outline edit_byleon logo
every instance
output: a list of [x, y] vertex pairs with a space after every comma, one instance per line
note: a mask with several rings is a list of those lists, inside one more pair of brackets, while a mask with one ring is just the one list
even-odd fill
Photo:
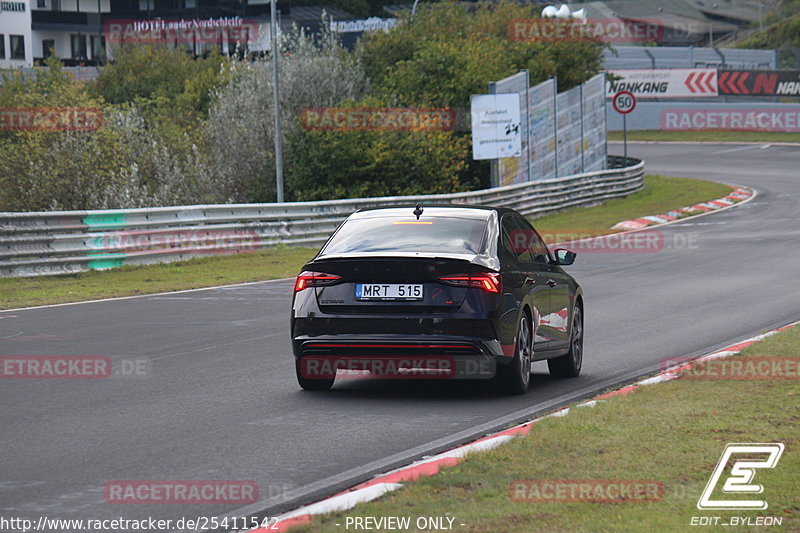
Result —
[[[757, 469], [770, 469], [775, 468], [784, 450], [784, 443], [729, 443], [723, 452], [697, 504], [697, 508], [703, 510], [763, 510], [768, 508], [768, 504], [765, 500], [751, 499], [741, 499], [742, 495], [761, 494], [764, 489], [762, 485], [753, 482]], [[732, 462], [730, 473], [722, 485], [721, 492], [726, 496], [740, 495], [740, 500], [734, 497], [722, 499], [712, 499], [714, 492], [721, 480], [729, 462]], [[736, 459], [737, 455], [742, 458]]]

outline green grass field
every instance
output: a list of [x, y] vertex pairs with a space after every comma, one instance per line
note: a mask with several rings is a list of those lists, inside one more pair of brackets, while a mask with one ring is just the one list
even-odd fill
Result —
[[[419, 517], [448, 515], [455, 518], [455, 531], [469, 533], [593, 532], [730, 531], [800, 531], [800, 391], [796, 377], [792, 380], [730, 381], [702, 381], [682, 379], [640, 388], [630, 395], [613, 397], [593, 407], [574, 409], [565, 417], [546, 418], [533, 426], [528, 436], [516, 438], [492, 451], [470, 455], [458, 465], [446, 468], [433, 477], [420, 479], [371, 503], [361, 504], [351, 510], [321, 517], [295, 529], [299, 532], [342, 532], [348, 517]], [[764, 486], [763, 494], [747, 496], [768, 501], [767, 510], [699, 511], [696, 504], [727, 442], [760, 443], [783, 443], [786, 449], [775, 469], [758, 469], [754, 482]], [[508, 490], [524, 480], [554, 480], [578, 480], [590, 481], [591, 486], [601, 486], [602, 480], [641, 480], [663, 484], [663, 492], [658, 500], [648, 503], [629, 498], [624, 502], [600, 503], [581, 501], [564, 502], [563, 497], [551, 502], [513, 501]], [[737, 359], [744, 362], [755, 356], [795, 357], [800, 353], [800, 325], [750, 347]], [[690, 522], [695, 517], [721, 516], [721, 523], [728, 523], [732, 517], [779, 517], [783, 525], [768, 527], [691, 527]], [[521, 494], [537, 495], [526, 489]]]
[[[273, 250], [252, 253], [202, 258], [176, 263], [127, 267], [69, 275], [0, 279], [0, 309], [4, 309], [178, 290], [244, 282], [283, 278], [296, 275], [303, 264], [315, 255], [316, 249], [281, 247]], [[645, 189], [626, 198], [610, 200], [599, 206], [587, 208], [574, 208], [534, 220], [534, 224], [545, 235], [578, 233], [582, 236], [607, 233], [612, 225], [620, 221], [646, 215], [664, 213], [670, 210], [723, 196], [731, 190], [728, 186], [708, 181], [658, 176], [645, 176]]]
[[534, 219], [533, 223], [547, 241], [547, 234], [564, 233], [572, 231], [585, 235], [597, 235], [609, 232], [609, 228], [618, 222], [637, 218], [641, 216], [662, 214], [671, 210], [722, 197], [732, 191], [729, 186], [713, 182], [684, 178], [679, 178], [651, 175], [646, 175], [645, 180], [645, 187], [642, 191], [624, 198], [608, 200], [600, 206], [592, 207], [577, 207], [553, 214]]
[[[800, 133], [766, 132], [732, 131], [709, 130], [681, 131], [641, 130], [643, 131], [628, 131], [628, 140], [653, 141], [670, 141], [674, 142], [687, 141], [716, 142], [779, 142], [800, 143]], [[608, 136], [609, 140], [623, 140], [623, 131], [609, 131]]]

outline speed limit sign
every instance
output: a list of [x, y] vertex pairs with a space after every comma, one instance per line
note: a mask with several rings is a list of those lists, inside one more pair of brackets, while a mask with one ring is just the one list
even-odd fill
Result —
[[634, 95], [629, 91], [620, 91], [613, 96], [612, 103], [613, 107], [618, 113], [622, 114], [623, 124], [624, 159], [626, 165], [628, 160], [627, 139], [627, 115], [635, 109], [636, 105], [636, 100]]
[[634, 111], [636, 104], [636, 100], [634, 94], [628, 91], [620, 91], [614, 95], [612, 102], [614, 109], [619, 113], [624, 115]]

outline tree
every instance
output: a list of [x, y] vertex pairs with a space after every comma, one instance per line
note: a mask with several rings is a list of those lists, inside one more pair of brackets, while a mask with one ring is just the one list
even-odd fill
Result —
[[513, 20], [538, 18], [538, 6], [525, 6], [504, 0], [498, 3], [477, 3], [469, 10], [454, 2], [427, 4], [412, 18], [406, 14], [399, 26], [388, 32], [373, 32], [363, 39], [356, 50], [377, 95], [395, 100], [406, 105], [468, 105], [470, 94], [485, 93], [488, 82], [511, 75], [524, 68], [530, 71], [532, 85], [557, 75], [560, 91], [566, 90], [586, 80], [599, 71], [604, 44], [594, 39], [581, 42], [518, 42], [509, 37], [509, 25]]
[[[503, 0], [498, 3], [477, 3], [466, 9], [462, 3], [448, 2], [419, 5], [415, 16], [406, 15], [397, 27], [388, 32], [372, 32], [362, 40], [356, 50], [377, 98], [395, 105], [410, 106], [438, 106], [468, 110], [471, 95], [487, 93], [489, 83], [516, 73], [521, 69], [529, 69], [532, 85], [556, 75], [560, 92], [584, 82], [599, 71], [604, 44], [594, 39], [578, 42], [518, 42], [509, 37], [510, 24], [513, 20], [538, 18], [538, 6], [522, 5]], [[466, 161], [458, 177], [459, 184], [486, 185], [488, 180], [488, 163], [471, 161], [465, 154]], [[450, 138], [462, 143], [469, 134], [465, 131]]]

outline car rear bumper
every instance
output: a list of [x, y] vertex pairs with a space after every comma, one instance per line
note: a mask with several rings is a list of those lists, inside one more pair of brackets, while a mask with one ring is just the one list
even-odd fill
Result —
[[352, 334], [340, 335], [297, 336], [293, 338], [293, 352], [298, 361], [308, 360], [325, 361], [329, 364], [338, 364], [340, 368], [371, 368], [376, 365], [416, 368], [445, 368], [451, 371], [443, 377], [459, 379], [485, 379], [494, 377], [497, 365], [506, 365], [510, 361], [497, 340], [466, 336], [418, 335], [391, 335]]

